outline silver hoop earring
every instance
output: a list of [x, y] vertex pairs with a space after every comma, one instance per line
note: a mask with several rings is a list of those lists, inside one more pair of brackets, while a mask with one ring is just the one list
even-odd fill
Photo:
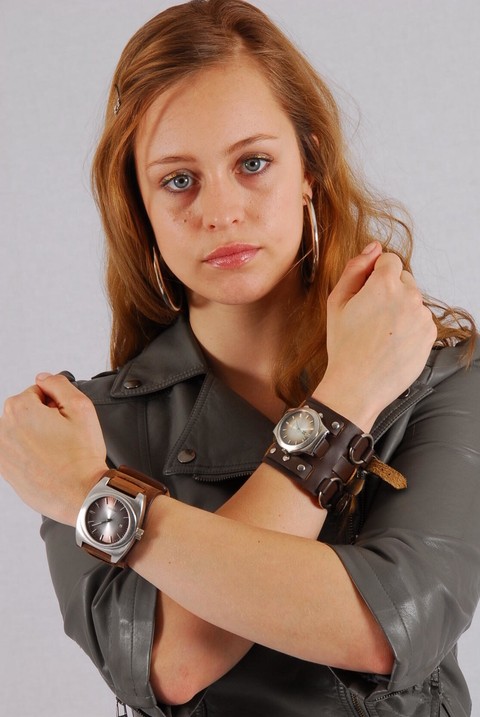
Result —
[[159, 291], [164, 302], [168, 309], [176, 313], [180, 312], [182, 306], [176, 304], [166, 287], [161, 271], [157, 252], [154, 248], [152, 251], [153, 263], [153, 267]]
[[305, 194], [304, 198], [309, 217], [310, 228], [312, 248], [304, 252], [303, 260], [311, 254], [311, 264], [310, 271], [307, 273], [305, 266], [305, 262], [302, 266], [304, 278], [307, 284], [311, 284], [313, 281], [316, 274], [319, 262], [319, 241], [318, 226], [313, 201], [309, 195]]

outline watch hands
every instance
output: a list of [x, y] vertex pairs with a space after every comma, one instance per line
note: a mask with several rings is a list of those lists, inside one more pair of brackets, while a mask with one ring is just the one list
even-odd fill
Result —
[[99, 522], [91, 524], [91, 527], [97, 527], [110, 522], [114, 519], [111, 517]]
[[303, 429], [301, 427], [298, 422], [298, 420], [295, 420], [293, 426], [294, 427], [302, 434], [304, 438], [307, 436], [307, 432]]

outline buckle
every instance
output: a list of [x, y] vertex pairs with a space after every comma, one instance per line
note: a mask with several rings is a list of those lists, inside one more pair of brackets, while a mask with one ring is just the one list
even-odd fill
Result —
[[321, 507], [328, 510], [332, 507], [331, 501], [325, 505], [322, 501], [323, 496], [328, 498], [326, 494], [334, 483], [338, 484], [337, 492], [343, 490], [343, 482], [338, 476], [334, 476], [328, 479], [324, 479], [321, 484], [322, 487], [326, 480], [328, 481], [325, 488], [321, 488], [318, 494], [318, 501]]
[[[372, 458], [374, 454], [374, 440], [371, 434], [362, 433], [354, 438], [350, 444], [348, 454], [349, 461], [356, 466], [365, 466]], [[357, 457], [356, 454], [357, 450], [362, 450], [362, 455]]]

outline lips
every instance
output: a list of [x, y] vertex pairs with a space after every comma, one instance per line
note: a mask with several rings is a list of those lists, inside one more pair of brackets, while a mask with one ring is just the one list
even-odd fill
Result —
[[217, 268], [236, 268], [241, 266], [252, 260], [256, 255], [260, 248], [247, 244], [231, 244], [219, 247], [212, 252], [204, 259], [204, 263]]

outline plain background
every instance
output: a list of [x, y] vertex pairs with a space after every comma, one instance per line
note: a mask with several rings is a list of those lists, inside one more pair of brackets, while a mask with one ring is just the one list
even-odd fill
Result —
[[[0, 190], [1, 212], [0, 267], [0, 400], [26, 387], [39, 370], [58, 371], [67, 368], [82, 379], [108, 368], [109, 317], [102, 287], [102, 237], [89, 188], [89, 169], [111, 74], [124, 44], [139, 26], [171, 3], [151, 0], [19, 0], [0, 0]], [[479, 222], [480, 149], [478, 138], [480, 107], [480, 4], [475, 0], [258, 0], [258, 5], [272, 16], [304, 50], [320, 72], [329, 80], [346, 115], [346, 135], [370, 182], [386, 195], [396, 197], [408, 207], [416, 225], [415, 273], [424, 290], [453, 304], [465, 306], [480, 320], [478, 274], [480, 265]], [[0, 481], [1, 516], [0, 589], [0, 713], [31, 717], [97, 717], [114, 714], [114, 699], [82, 652], [64, 636], [38, 530], [40, 518], [22, 505], [7, 484]], [[460, 658], [471, 688], [475, 715], [480, 715], [479, 617], [460, 643]]]

